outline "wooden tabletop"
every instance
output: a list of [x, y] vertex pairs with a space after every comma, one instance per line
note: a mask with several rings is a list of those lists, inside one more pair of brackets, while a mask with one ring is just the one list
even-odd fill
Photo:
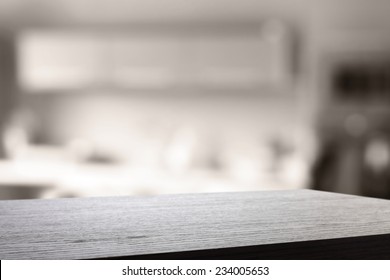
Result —
[[390, 259], [390, 201], [370, 198], [306, 190], [285, 191], [197, 194], [187, 194], [137, 197], [77, 198], [68, 199], [0, 201], [0, 259], [54, 259], [137, 258], [232, 259], [334, 259], [347, 258]]

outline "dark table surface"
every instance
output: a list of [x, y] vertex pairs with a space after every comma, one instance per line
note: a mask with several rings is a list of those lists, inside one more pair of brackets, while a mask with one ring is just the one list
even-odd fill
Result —
[[88, 198], [81, 198], [42, 200], [18, 200], [0, 201], [0, 259], [84, 259], [107, 258], [206, 259], [254, 259], [258, 258], [285, 259], [319, 259], [390, 258], [390, 201], [377, 199], [307, 190], [282, 191], [167, 195], [159, 196]]

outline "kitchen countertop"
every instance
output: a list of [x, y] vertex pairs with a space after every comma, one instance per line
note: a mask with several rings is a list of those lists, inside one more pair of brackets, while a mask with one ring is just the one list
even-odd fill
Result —
[[390, 201], [378, 199], [307, 190], [215, 193], [128, 197], [78, 198], [43, 200], [24, 200], [0, 201], [0, 259], [65, 259], [128, 258], [178, 258], [182, 259], [209, 258], [256, 258], [288, 259], [325, 258], [390, 258]]

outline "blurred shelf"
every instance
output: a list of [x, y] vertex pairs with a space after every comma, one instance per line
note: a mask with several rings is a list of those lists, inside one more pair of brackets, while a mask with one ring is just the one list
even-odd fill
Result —
[[116, 94], [132, 96], [136, 96], [140, 95], [145, 96], [162, 96], [166, 97], [171, 96], [179, 97], [192, 96], [216, 96], [220, 95], [227, 96], [238, 96], [242, 95], [247, 96], [259, 96], [264, 97], [289, 99], [298, 97], [298, 93], [290, 88], [259, 86], [249, 87], [200, 86], [172, 86], [159, 88], [151, 87], [129, 87], [107, 86], [93, 86], [89, 87], [86, 87], [63, 89], [30, 90], [25, 92], [25, 96], [49, 96], [85, 95], [92, 95], [107, 94], [114, 95]]

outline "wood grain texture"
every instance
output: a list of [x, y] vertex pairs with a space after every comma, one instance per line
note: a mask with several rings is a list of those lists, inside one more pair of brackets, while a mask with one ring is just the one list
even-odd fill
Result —
[[194, 194], [136, 197], [81, 198], [49, 200], [26, 200], [0, 201], [0, 259], [80, 259], [103, 258], [217, 258], [273, 258], [277, 259], [312, 258], [390, 258], [390, 201], [370, 198], [306, 190], [288, 191]]

